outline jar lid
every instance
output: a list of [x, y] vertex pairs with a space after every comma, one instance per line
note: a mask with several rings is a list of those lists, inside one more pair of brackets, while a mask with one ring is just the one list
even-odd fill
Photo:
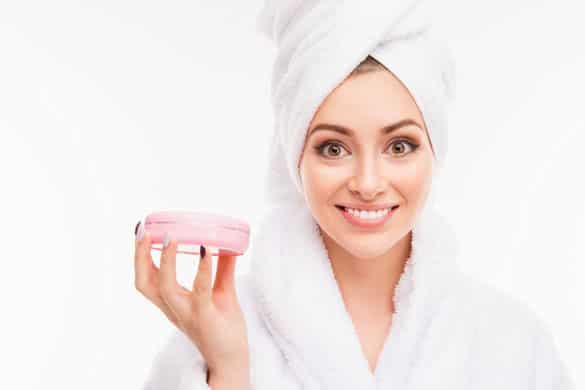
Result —
[[198, 212], [174, 210], [176, 211], [161, 211], [152, 213], [147, 216], [145, 220], [145, 224], [163, 224], [186, 223], [200, 225], [220, 226], [224, 228], [240, 231], [246, 233], [250, 232], [249, 224], [243, 220], [229, 216], [208, 212]]

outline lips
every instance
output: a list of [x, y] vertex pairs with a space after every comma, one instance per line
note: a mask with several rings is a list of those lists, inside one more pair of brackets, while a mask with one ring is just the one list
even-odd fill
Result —
[[345, 209], [349, 208], [351, 209], [363, 211], [374, 211], [386, 209], [394, 208], [398, 206], [398, 204], [392, 203], [383, 203], [375, 205], [366, 204], [362, 205], [358, 204], [345, 203], [343, 204], [338, 204], [334, 206], [338, 207], [342, 207]]
[[[390, 207], [382, 207], [375, 209], [367, 209], [363, 208], [361, 209], [358, 207], [357, 207], [353, 209], [357, 209], [367, 211], [374, 211], [384, 209]], [[346, 211], [347, 207], [340, 205], [335, 205], [335, 207], [343, 211]], [[391, 211], [395, 210], [395, 209], [400, 206], [396, 205], [394, 206], [392, 206]]]
[[368, 219], [358, 217], [353, 215], [342, 206], [336, 204], [336, 206], [341, 212], [346, 221], [347, 221], [353, 225], [364, 228], [378, 228], [384, 225], [392, 216], [396, 211], [399, 206], [398, 205], [393, 207], [384, 215], [378, 218]]

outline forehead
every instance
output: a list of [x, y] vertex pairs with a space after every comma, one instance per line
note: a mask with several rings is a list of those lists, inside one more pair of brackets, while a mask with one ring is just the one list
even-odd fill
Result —
[[330, 122], [357, 129], [377, 129], [387, 124], [396, 122], [407, 117], [412, 118], [422, 124], [422, 117], [414, 100], [404, 85], [389, 71], [376, 71], [351, 77], [336, 87], [324, 100], [315, 114], [311, 122], [311, 127], [320, 122]]

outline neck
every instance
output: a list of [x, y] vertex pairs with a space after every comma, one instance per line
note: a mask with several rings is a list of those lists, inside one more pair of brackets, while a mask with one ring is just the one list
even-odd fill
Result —
[[412, 232], [409, 232], [394, 245], [387, 253], [375, 258], [359, 258], [348, 252], [324, 234], [324, 241], [331, 263], [333, 271], [348, 311], [356, 315], [379, 316], [391, 315], [394, 311], [393, 299], [396, 286], [404, 269], [405, 264], [410, 254]]

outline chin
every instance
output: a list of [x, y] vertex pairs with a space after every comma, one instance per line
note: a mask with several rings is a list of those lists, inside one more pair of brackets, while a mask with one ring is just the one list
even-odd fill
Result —
[[395, 240], [384, 239], [381, 235], [377, 237], [372, 237], [371, 240], [359, 238], [355, 240], [346, 241], [343, 246], [347, 251], [356, 257], [365, 259], [376, 258], [383, 256], [391, 250], [395, 244]]
[[388, 232], [381, 232], [377, 234], [360, 235], [355, 233], [341, 232], [337, 231], [333, 236], [327, 235], [328, 239], [334, 241], [336, 245], [342, 248], [356, 258], [365, 259], [374, 259], [383, 255], [389, 252], [399, 239], [398, 237], [393, 237], [388, 234]]
[[[355, 250], [349, 250], [348, 252], [352, 254], [355, 258], [360, 259], [365, 261], [370, 260], [374, 260], [379, 258], [383, 256], [389, 249], [384, 250], [374, 251], [370, 249], [362, 248], [355, 248]], [[364, 249], [363, 251], [359, 249]]]

